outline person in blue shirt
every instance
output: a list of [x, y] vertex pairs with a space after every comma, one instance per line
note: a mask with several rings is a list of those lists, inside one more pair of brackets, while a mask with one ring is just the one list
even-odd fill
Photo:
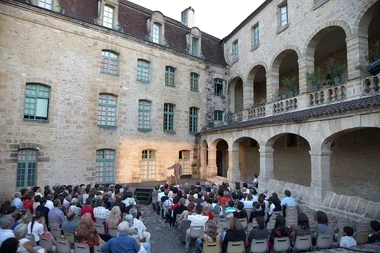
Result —
[[21, 210], [25, 207], [23, 207], [23, 201], [22, 203], [21, 196], [22, 196], [20, 192], [16, 192], [14, 195], [15, 198], [12, 200], [11, 205], [12, 206], [16, 207], [16, 209]]
[[292, 197], [291, 196], [291, 192], [289, 190], [285, 190], [285, 193], [286, 197], [281, 201], [281, 205], [283, 209], [283, 214], [284, 218], [286, 216], [286, 212], [285, 211], [287, 207], [293, 207], [297, 206], [296, 200]]
[[139, 251], [140, 247], [136, 240], [126, 234], [129, 228], [129, 226], [128, 222], [124, 221], [119, 224], [117, 228], [119, 236], [111, 239], [100, 247], [101, 252], [123, 253], [136, 253]]
[[236, 210], [236, 208], [234, 206], [234, 202], [233, 200], [229, 200], [228, 202], [228, 206], [225, 210], [225, 214], [226, 216], [235, 212]]

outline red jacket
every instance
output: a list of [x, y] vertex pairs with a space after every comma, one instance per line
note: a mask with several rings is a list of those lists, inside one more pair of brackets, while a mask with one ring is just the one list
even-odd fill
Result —
[[81, 210], [81, 216], [82, 216], [87, 213], [90, 213], [91, 216], [93, 221], [95, 221], [94, 215], [93, 212], [93, 207], [89, 205], [85, 205]]
[[29, 199], [23, 199], [22, 203], [23, 202], [24, 209], [29, 209], [31, 214], [33, 214], [33, 204], [31, 200]]
[[228, 197], [224, 196], [222, 197], [221, 197], [219, 201], [220, 203], [220, 205], [226, 205], [229, 200], [232, 200]]

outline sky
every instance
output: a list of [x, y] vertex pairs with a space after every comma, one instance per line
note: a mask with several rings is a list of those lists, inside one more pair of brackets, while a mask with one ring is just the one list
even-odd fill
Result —
[[194, 25], [200, 29], [200, 30], [212, 35], [221, 39], [228, 35], [235, 28], [258, 7], [265, 1], [263, 0], [237, 0], [233, 1], [229, 0], [129, 0], [148, 9], [161, 11], [166, 16], [181, 21], [181, 12], [191, 6], [195, 11]]

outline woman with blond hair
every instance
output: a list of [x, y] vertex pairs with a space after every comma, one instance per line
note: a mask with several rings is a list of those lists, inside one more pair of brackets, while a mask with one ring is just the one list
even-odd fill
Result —
[[94, 222], [93, 222], [90, 214], [88, 213], [87, 213], [81, 217], [78, 227], [75, 232], [75, 242], [88, 244], [87, 245], [90, 247], [90, 251], [93, 252], [93, 246], [99, 246], [101, 240], [94, 226]]
[[106, 234], [108, 234], [108, 229], [117, 229], [118, 225], [122, 222], [121, 215], [121, 211], [119, 206], [114, 206], [111, 210], [109, 217], [106, 220]]
[[205, 232], [202, 237], [203, 238], [199, 238], [196, 240], [196, 244], [195, 253], [201, 253], [202, 251], [203, 243], [206, 242], [219, 242], [219, 244], [221, 240], [221, 236], [217, 231], [217, 225], [215, 221], [211, 220], [209, 220], [206, 224], [206, 228]]
[[223, 237], [222, 249], [222, 253], [226, 253], [228, 244], [229, 241], [236, 242], [240, 241], [244, 241], [245, 243], [246, 238], [246, 234], [238, 218], [237, 218], [234, 217], [230, 219], [229, 228]]

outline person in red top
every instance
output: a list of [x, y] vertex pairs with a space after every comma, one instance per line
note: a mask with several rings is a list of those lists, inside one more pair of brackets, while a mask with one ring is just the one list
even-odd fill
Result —
[[228, 196], [227, 197], [228, 191], [225, 191], [223, 194], [223, 191], [219, 191], [219, 193], [218, 193], [221, 197], [219, 201], [220, 203], [220, 205], [227, 205], [227, 202], [232, 199]]
[[92, 199], [88, 198], [86, 200], [86, 205], [82, 207], [81, 212], [81, 216], [82, 216], [87, 213], [89, 213], [90, 214], [93, 221], [95, 221], [94, 215], [93, 212], [93, 207], [91, 205], [91, 200]]
[[29, 209], [31, 214], [33, 214], [34, 209], [33, 208], [33, 202], [31, 201], [32, 197], [30, 193], [26, 193], [23, 198], [23, 201], [22, 199], [24, 209]]
[[209, 220], [213, 220], [214, 219], [214, 215], [213, 212], [210, 211], [210, 205], [209, 203], [205, 203], [203, 207], [203, 210], [202, 215], [207, 216], [208, 214]]

